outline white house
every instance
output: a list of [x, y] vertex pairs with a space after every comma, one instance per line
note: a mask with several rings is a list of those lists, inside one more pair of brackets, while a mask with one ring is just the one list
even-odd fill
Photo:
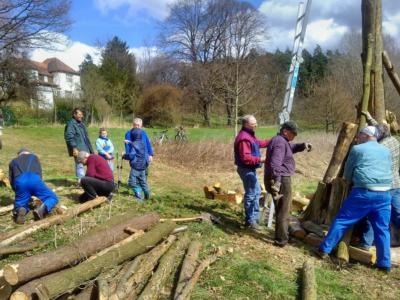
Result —
[[79, 98], [81, 95], [80, 78], [80, 74], [57, 58], [49, 58], [42, 62], [38, 62], [30, 60], [26, 62], [27, 69], [30, 71], [31, 79], [36, 82], [37, 98], [40, 102], [39, 103], [40, 108], [51, 109], [54, 104], [54, 95], [63, 98]]

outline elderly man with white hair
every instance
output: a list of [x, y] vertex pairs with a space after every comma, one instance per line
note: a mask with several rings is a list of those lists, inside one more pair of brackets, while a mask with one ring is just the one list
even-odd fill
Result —
[[256, 171], [264, 161], [261, 157], [260, 148], [265, 148], [268, 146], [269, 140], [260, 140], [256, 138], [255, 133], [257, 122], [256, 118], [252, 115], [245, 115], [242, 119], [242, 127], [235, 139], [234, 146], [234, 153], [235, 165], [237, 165], [237, 171], [243, 183], [245, 192], [244, 197], [245, 219], [245, 226], [255, 230], [260, 229], [259, 224], [259, 200], [261, 193], [261, 188], [257, 176]]
[[[153, 159], [154, 153], [149, 139], [145, 131], [142, 127], [143, 127], [143, 120], [140, 118], [134, 118], [133, 123], [133, 125], [131, 130], [127, 131], [125, 134], [125, 140], [128, 141], [133, 142], [131, 139], [132, 134], [131, 133], [132, 130], [133, 129], [138, 128], [142, 130], [142, 141], [144, 141], [147, 160], [147, 164], [151, 163]], [[131, 151], [131, 144], [129, 143], [125, 143], [125, 153], [130, 153]], [[147, 168], [146, 170], [146, 176], [147, 174]]]
[[80, 151], [77, 156], [77, 162], [87, 166], [87, 168], [85, 176], [81, 178], [81, 185], [84, 190], [84, 193], [80, 195], [79, 200], [80, 202], [84, 202], [95, 198], [98, 196], [106, 196], [111, 200], [112, 196], [112, 192], [114, 188], [114, 182], [113, 173], [110, 168], [106, 160], [99, 155], [95, 154], [90, 154], [84, 151]]
[[374, 230], [374, 235], [377, 252], [377, 268], [383, 271], [389, 272], [391, 267], [390, 250], [390, 236], [389, 227], [391, 207], [390, 208], [391, 200], [390, 192], [392, 181], [392, 175], [391, 168], [392, 164], [390, 151], [384, 146], [377, 142], [378, 130], [375, 126], [368, 126], [361, 130], [358, 136], [358, 145], [355, 145], [351, 150], [345, 165], [344, 174], [345, 179], [352, 182], [353, 186], [336, 217], [327, 235], [316, 253], [319, 257], [324, 258], [328, 256], [341, 239], [347, 230], [353, 225], [367, 216]]

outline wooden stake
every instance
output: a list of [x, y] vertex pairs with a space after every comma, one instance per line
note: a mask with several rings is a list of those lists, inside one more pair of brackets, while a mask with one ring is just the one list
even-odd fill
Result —
[[399, 76], [394, 67], [387, 52], [385, 51], [384, 50], [382, 55], [383, 57], [383, 63], [386, 70], [395, 88], [399, 94], [400, 96], [400, 80]]
[[314, 265], [311, 260], [307, 260], [303, 265], [302, 274], [303, 278], [302, 293], [302, 299], [305, 300], [316, 300], [317, 298], [317, 287], [315, 273], [314, 269]]

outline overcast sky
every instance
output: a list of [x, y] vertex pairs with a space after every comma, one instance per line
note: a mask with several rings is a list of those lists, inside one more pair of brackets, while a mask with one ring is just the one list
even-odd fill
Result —
[[[58, 57], [76, 70], [84, 57], [88, 53], [98, 60], [99, 54], [96, 45], [103, 44], [109, 39], [116, 35], [128, 43], [135, 55], [139, 57], [143, 55], [145, 47], [154, 47], [157, 34], [157, 22], [164, 20], [169, 15], [168, 6], [175, 0], [90, 0], [82, 1], [74, 0], [71, 14], [74, 22], [68, 33], [68, 39], [61, 51], [53, 51], [35, 50], [32, 54], [32, 59], [40, 61], [50, 57]], [[310, 18], [305, 41], [305, 46], [311, 50], [318, 44], [325, 49], [336, 49], [341, 38], [346, 32], [352, 29], [360, 30], [361, 22], [361, 0], [313, 0]], [[269, 39], [262, 43], [265, 49], [271, 51], [278, 49], [284, 50], [292, 47], [294, 31], [299, 1], [295, 0], [250, 0], [250, 2], [265, 15], [268, 26]], [[396, 40], [400, 40], [400, 0], [382, 0], [383, 8], [383, 23], [384, 31], [392, 35]]]

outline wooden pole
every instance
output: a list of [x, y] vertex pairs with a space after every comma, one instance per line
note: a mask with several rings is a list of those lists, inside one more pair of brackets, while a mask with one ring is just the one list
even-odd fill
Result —
[[302, 299], [305, 300], [316, 300], [317, 298], [317, 289], [316, 278], [314, 268], [314, 264], [309, 260], [308, 260], [304, 262], [302, 272], [303, 285], [302, 286]]
[[81, 261], [105, 248], [109, 247], [114, 244], [128, 237], [130, 235], [124, 232], [124, 227], [129, 226], [133, 227], [139, 230], [145, 230], [156, 224], [159, 218], [157, 214], [151, 213], [139, 217], [135, 217], [136, 212], [130, 212], [123, 215], [119, 215], [114, 217], [102, 225], [89, 231], [87, 234], [76, 240], [72, 244], [64, 246], [52, 251], [25, 258], [13, 264], [9, 264], [4, 267], [5, 271], [4, 277], [10, 284], [15, 285], [20, 284], [41, 276], [60, 270], [65, 267], [75, 265]]
[[175, 223], [171, 222], [167, 222], [158, 224], [145, 234], [137, 238], [121, 244], [116, 247], [112, 246], [110, 250], [98, 254], [94, 256], [74, 267], [57, 272], [32, 281], [19, 288], [19, 289], [11, 295], [11, 300], [15, 300], [28, 299], [36, 294], [38, 288], [45, 291], [48, 298], [54, 298], [62, 294], [66, 291], [71, 290], [91, 279], [94, 278], [104, 271], [110, 269], [123, 262], [146, 252], [157, 244], [172, 232], [175, 227]]
[[[372, 50], [373, 39], [371, 34], [369, 34], [368, 37], [368, 43], [367, 56], [364, 70], [363, 83], [363, 95], [360, 107], [361, 107], [361, 111], [368, 111], [368, 107], [370, 96], [371, 86], [371, 82], [370, 80], [371, 76], [372, 54], [373, 48]], [[360, 120], [359, 128], [361, 129], [365, 127], [366, 125], [366, 119], [364, 115], [361, 115]]]
[[394, 86], [399, 94], [400, 96], [400, 78], [393, 65], [387, 52], [385, 51], [383, 51], [383, 63], [386, 70]]
[[67, 210], [64, 214], [51, 216], [47, 218], [20, 227], [16, 229], [3, 234], [0, 237], [0, 248], [25, 239], [27, 237], [40, 230], [46, 229], [51, 227], [55, 225], [61, 224], [70, 219], [79, 215], [80, 214], [98, 206], [106, 202], [108, 198], [104, 197], [98, 197], [92, 200], [76, 206]]
[[177, 285], [175, 291], [174, 300], [179, 299], [179, 296], [182, 292], [186, 284], [190, 279], [192, 277], [195, 270], [197, 266], [197, 261], [202, 244], [198, 241], [192, 241], [190, 244], [188, 249], [184, 260], [182, 266]]
[[161, 259], [159, 264], [156, 270], [146, 286], [140, 295], [138, 300], [153, 300], [157, 299], [167, 279], [172, 272], [176, 263], [177, 259], [181, 254], [188, 246], [190, 241], [188, 236], [184, 235], [173, 245]]

